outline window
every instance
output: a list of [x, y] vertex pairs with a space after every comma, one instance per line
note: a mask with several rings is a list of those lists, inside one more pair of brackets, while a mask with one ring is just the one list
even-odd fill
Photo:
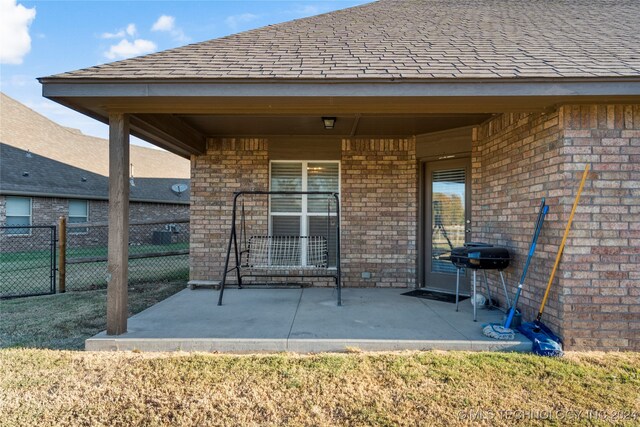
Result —
[[[327, 239], [329, 250], [329, 266], [336, 266], [336, 237], [335, 203], [331, 203], [329, 218], [327, 196], [300, 195], [302, 196], [272, 195], [270, 206], [270, 234], [274, 236], [323, 236]], [[271, 180], [270, 185], [271, 191], [308, 191], [339, 192], [339, 162], [297, 161], [273, 161], [271, 165]]]
[[[32, 204], [31, 198], [25, 197], [20, 197], [6, 196], [6, 226], [31, 226]], [[6, 234], [15, 235], [30, 235], [31, 233], [30, 228], [13, 228], [11, 229], [6, 229]]]
[[[68, 216], [69, 220], [69, 224], [80, 223], [84, 223], [88, 222], [89, 213], [88, 200], [69, 200], [69, 211]], [[76, 234], [87, 233], [88, 229], [85, 227], [79, 227], [75, 228], [69, 228], [70, 233]]]

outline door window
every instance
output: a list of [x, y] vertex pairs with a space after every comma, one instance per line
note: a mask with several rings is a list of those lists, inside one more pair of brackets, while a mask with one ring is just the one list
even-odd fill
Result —
[[465, 168], [460, 169], [438, 170], [432, 172], [431, 183], [432, 204], [431, 221], [432, 236], [431, 243], [432, 260], [431, 265], [431, 271], [438, 273], [455, 273], [455, 268], [449, 260], [440, 259], [440, 256], [448, 253], [455, 247], [463, 246], [465, 239], [465, 191], [466, 173]]

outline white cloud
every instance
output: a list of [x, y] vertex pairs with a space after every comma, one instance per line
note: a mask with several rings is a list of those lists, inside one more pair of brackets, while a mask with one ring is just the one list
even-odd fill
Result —
[[299, 8], [295, 10], [296, 13], [302, 15], [309, 16], [316, 15], [322, 12], [321, 8], [317, 6], [313, 5], [308, 5]]
[[259, 18], [259, 16], [254, 14], [248, 13], [243, 14], [235, 15], [230, 16], [225, 19], [225, 23], [231, 28], [235, 30], [239, 25], [248, 23], [255, 20]]
[[151, 31], [162, 31], [171, 34], [171, 38], [176, 41], [181, 42], [187, 42], [191, 39], [185, 35], [184, 31], [182, 31], [182, 28], [176, 27], [176, 18], [172, 16], [168, 15], [161, 15], [156, 21], [151, 28]]
[[118, 59], [141, 55], [155, 51], [157, 49], [157, 45], [152, 41], [141, 39], [137, 39], [131, 42], [123, 38], [118, 44], [110, 46], [109, 50], [103, 54], [109, 59]]
[[28, 9], [14, 0], [0, 0], [0, 63], [13, 64], [21, 64], [25, 55], [31, 50], [31, 38], [29, 34], [29, 28], [36, 15], [36, 8]]
[[151, 29], [153, 31], [172, 31], [175, 27], [175, 19], [173, 16], [163, 15], [158, 18], [158, 19], [153, 25]]
[[174, 40], [180, 42], [184, 43], [188, 42], [192, 39], [186, 35], [185, 34], [180, 28], [171, 31], [171, 35]]
[[290, 9], [284, 10], [281, 13], [286, 16], [292, 18], [299, 18], [312, 16], [331, 11], [333, 8], [327, 5], [307, 4], [309, 5], [301, 5], [294, 7]]
[[131, 23], [125, 29], [121, 29], [116, 32], [111, 33], [109, 32], [102, 33], [100, 37], [103, 39], [107, 39], [124, 38], [128, 35], [132, 37], [136, 35], [137, 32], [135, 24]]
[[156, 21], [151, 28], [151, 31], [160, 32], [165, 32], [169, 33], [174, 40], [180, 42], [187, 42], [191, 39], [187, 36], [186, 36], [183, 30], [175, 25], [175, 17], [167, 15], [161, 15]]
[[126, 31], [126, 33], [130, 36], [132, 37], [136, 35], [137, 32], [135, 24], [131, 23], [127, 26]]
[[123, 38], [127, 35], [126, 34], [124, 30], [120, 30], [120, 31], [113, 33], [106, 32], [101, 34], [99, 38], [106, 39]]

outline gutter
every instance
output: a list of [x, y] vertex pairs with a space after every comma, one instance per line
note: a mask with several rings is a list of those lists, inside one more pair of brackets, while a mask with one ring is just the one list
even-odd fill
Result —
[[486, 79], [408, 80], [335, 80], [307, 81], [276, 79], [232, 80], [224, 79], [214, 80], [164, 79], [145, 80], [125, 79], [118, 80], [108, 79], [47, 78], [40, 80], [43, 85], [43, 96], [50, 98], [113, 98], [188, 97], [195, 98], [218, 97], [240, 98], [263, 97], [312, 97], [352, 98], [367, 97], [441, 97], [445, 98], [464, 97], [560, 97], [617, 96], [640, 97], [640, 77], [613, 79], [513, 79], [509, 80]]
[[[60, 193], [48, 193], [33, 191], [0, 190], [0, 196], [16, 196], [33, 197], [56, 198], [90, 200], [101, 201], [109, 201], [108, 197], [101, 197], [90, 195], [86, 195], [86, 196], [74, 194], [73, 195]], [[130, 202], [165, 204], [190, 205], [190, 201], [181, 200], [171, 201], [155, 199], [133, 198], [129, 198]]]
[[404, 78], [400, 77], [378, 78], [346, 78], [342, 79], [330, 78], [273, 78], [269, 77], [259, 78], [186, 78], [182, 77], [150, 78], [119, 78], [108, 77], [104, 78], [94, 77], [79, 77], [56, 75], [36, 78], [41, 84], [71, 82], [80, 84], [105, 83], [145, 83], [149, 84], [158, 83], [185, 83], [262, 84], [266, 83], [303, 84], [315, 84], [322, 83], [326, 84], [357, 83], [367, 84], [376, 83], [382, 84], [399, 83], [419, 83], [423, 84], [436, 83], [499, 83], [503, 84], [524, 83], [561, 83], [614, 82], [640, 82], [640, 73], [636, 76], [568, 77], [551, 77], [483, 78], [463, 77], [453, 78]]

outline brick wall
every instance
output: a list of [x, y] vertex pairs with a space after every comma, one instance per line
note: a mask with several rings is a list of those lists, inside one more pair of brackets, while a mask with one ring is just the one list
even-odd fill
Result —
[[[189, 217], [189, 205], [153, 203], [130, 202], [130, 221], [168, 221], [176, 219], [184, 219]], [[57, 225], [60, 217], [69, 215], [69, 199], [61, 198], [32, 197], [32, 225]], [[31, 249], [34, 241], [27, 236], [10, 236], [0, 233], [0, 245], [5, 250], [17, 251]], [[89, 223], [103, 223], [108, 221], [108, 201], [98, 200], [89, 200]], [[89, 228], [88, 232], [74, 237], [80, 245], [81, 240], [86, 240], [86, 244], [106, 243], [106, 231], [101, 228]], [[6, 218], [6, 196], [0, 196], [0, 224], [5, 224]], [[137, 239], [146, 242], [146, 230], [144, 239], [133, 235], [129, 236], [131, 240]], [[43, 234], [49, 231], [33, 231], [33, 233]], [[100, 239], [96, 242], [97, 235]]]
[[[592, 105], [588, 106], [563, 106], [561, 119], [564, 130], [562, 153], [567, 161], [564, 165], [564, 175], [574, 182], [578, 180], [585, 162], [591, 162], [592, 172], [585, 188], [560, 268], [562, 288], [564, 333], [573, 349], [601, 349], [640, 350], [640, 195], [640, 105]], [[565, 200], [563, 223], [568, 216], [571, 200]]]
[[[416, 141], [412, 139], [345, 139], [342, 143], [342, 238], [343, 255], [342, 260], [345, 286], [414, 287], [416, 282], [416, 242], [417, 186]], [[370, 278], [363, 278], [361, 273], [371, 273]]]
[[[268, 190], [269, 169], [268, 142], [264, 139], [209, 139], [207, 143], [207, 150], [204, 155], [192, 157], [191, 178], [192, 187], [191, 192], [191, 280], [220, 280], [222, 275], [231, 225], [231, 216], [234, 191], [245, 190]], [[266, 232], [266, 216], [261, 219], [249, 219], [249, 228], [263, 227]], [[267, 213], [266, 204], [261, 211]], [[256, 213], [259, 209], [250, 209]]]
[[[504, 272], [510, 288], [514, 292], [523, 269], [531, 240], [541, 198], [545, 196], [550, 209], [543, 231], [540, 236], [535, 256], [529, 268], [526, 282], [519, 303], [526, 319], [531, 319], [538, 308], [554, 258], [555, 248], [552, 244], [562, 232], [558, 209], [559, 197], [570, 192], [564, 190], [565, 184], [560, 165], [562, 161], [559, 150], [561, 135], [558, 112], [550, 114], [506, 114], [485, 123], [474, 131], [472, 146], [472, 241], [480, 241], [506, 247], [510, 250], [512, 256], [511, 267]], [[558, 286], [553, 289], [545, 311], [545, 321], [557, 330], [561, 324], [561, 310], [558, 299]], [[499, 295], [504, 307], [504, 299], [496, 287], [492, 295]]]
[[567, 347], [573, 349], [638, 349], [640, 297], [638, 287], [640, 183], [640, 108], [636, 106], [564, 106], [550, 114], [505, 114], [482, 125], [474, 132], [472, 184], [473, 239], [506, 246], [511, 249], [514, 259], [506, 274], [512, 287], [517, 283], [526, 257], [540, 198], [545, 197], [550, 208], [520, 303], [527, 320], [533, 318], [537, 312], [571, 209], [585, 163], [591, 163], [593, 170], [585, 189], [545, 311], [543, 320], [565, 339]]
[[[384, 286], [413, 287], [415, 283], [416, 196], [417, 172], [414, 139], [406, 140], [343, 140], [342, 145], [341, 175], [342, 231], [342, 261], [344, 286]], [[205, 155], [194, 157], [192, 161], [191, 254], [191, 280], [217, 280], [221, 278], [231, 224], [232, 191], [242, 189], [267, 190], [269, 186], [269, 152], [267, 139], [211, 139]], [[247, 232], [254, 235], [256, 229], [267, 231], [267, 206], [264, 198], [246, 206]], [[314, 280], [315, 285], [331, 284], [330, 280]], [[362, 272], [370, 272], [370, 279], [362, 279]]]

